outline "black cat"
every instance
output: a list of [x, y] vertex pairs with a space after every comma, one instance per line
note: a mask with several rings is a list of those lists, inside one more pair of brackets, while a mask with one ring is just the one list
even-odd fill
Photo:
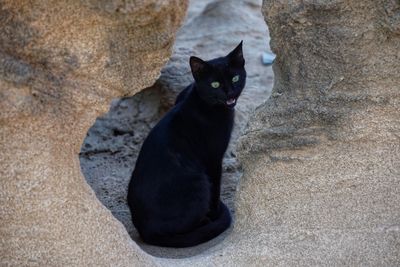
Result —
[[131, 210], [132, 220], [142, 239], [147, 243], [160, 246], [173, 247], [185, 247], [197, 245], [215, 237], [227, 229], [231, 223], [231, 217], [226, 205], [220, 201], [220, 193], [222, 160], [230, 139], [234, 118], [234, 106], [245, 85], [246, 75], [241, 42], [235, 49], [226, 56], [207, 61], [194, 57], [190, 57], [190, 65], [195, 82], [182, 91], [177, 97], [175, 105], [160, 121], [152, 130], [144, 142], [135, 166], [128, 189], [128, 203]]

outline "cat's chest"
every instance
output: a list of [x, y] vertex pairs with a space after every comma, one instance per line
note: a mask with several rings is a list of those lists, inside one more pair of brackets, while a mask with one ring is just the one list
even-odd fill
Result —
[[233, 111], [217, 112], [202, 112], [191, 109], [184, 110], [177, 108], [177, 112], [174, 114], [174, 118], [171, 120], [173, 132], [179, 133], [177, 138], [177, 142], [184, 146], [183, 150], [189, 150], [193, 153], [196, 154], [202, 158], [218, 158], [222, 157], [229, 143], [233, 125], [234, 115]]
[[209, 156], [214, 155], [217, 157], [222, 157], [229, 143], [233, 126], [233, 118], [234, 117], [230, 118], [229, 117], [219, 121], [210, 121], [202, 126], [200, 131], [197, 133], [201, 135], [199, 138], [202, 142], [203, 148]]
[[210, 123], [206, 125], [208, 126], [204, 128], [207, 137], [206, 139], [210, 141], [219, 142], [223, 142], [221, 141], [228, 139], [228, 142], [232, 131], [233, 125], [233, 120], [227, 120], [218, 122], [214, 123]]

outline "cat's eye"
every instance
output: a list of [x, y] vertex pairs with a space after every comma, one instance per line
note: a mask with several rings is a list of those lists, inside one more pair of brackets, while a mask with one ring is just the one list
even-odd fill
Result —
[[239, 81], [239, 75], [237, 75], [232, 78], [232, 82], [234, 82], [234, 83], [238, 81]]
[[211, 83], [211, 86], [214, 88], [219, 88], [220, 87], [220, 83], [216, 81], [215, 81]]

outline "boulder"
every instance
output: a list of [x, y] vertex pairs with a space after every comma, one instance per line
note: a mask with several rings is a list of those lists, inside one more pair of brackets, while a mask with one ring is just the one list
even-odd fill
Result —
[[106, 110], [113, 97], [135, 93], [153, 84], [159, 75], [161, 69], [170, 57], [175, 35], [184, 17], [187, 6], [187, 0], [115, 1], [7, 1], [0, 2], [0, 156], [1, 160], [0, 205], [0, 266], [113, 266], [146, 265], [155, 264], [153, 260], [145, 255], [130, 238], [125, 229], [98, 200], [81, 175], [78, 156], [83, 139], [97, 116]]
[[263, 12], [271, 34], [271, 49], [278, 55], [274, 64], [275, 82], [271, 97], [267, 103], [258, 108], [241, 140], [238, 150], [239, 158], [245, 167], [236, 207], [238, 213], [235, 234], [247, 240], [241, 243], [255, 244], [248, 255], [259, 253], [258, 257], [268, 265], [308, 265], [395, 266], [400, 263], [400, 112], [400, 4], [396, 1], [373, 0], [361, 1], [284, 1], [264, 0]]

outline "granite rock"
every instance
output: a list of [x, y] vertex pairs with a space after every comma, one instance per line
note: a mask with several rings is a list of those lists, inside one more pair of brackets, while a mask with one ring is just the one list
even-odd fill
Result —
[[306, 265], [395, 266], [400, 263], [400, 210], [397, 205], [400, 201], [400, 113], [400, 63], [400, 4], [395, 1], [266, 1], [263, 6], [263, 12], [271, 33], [271, 48], [277, 55], [274, 65], [275, 83], [270, 99], [257, 110], [250, 121], [247, 131], [241, 138], [238, 155], [244, 166], [244, 172], [237, 202], [237, 221], [235, 234], [245, 233], [251, 241], [264, 247], [256, 249], [267, 265]]

